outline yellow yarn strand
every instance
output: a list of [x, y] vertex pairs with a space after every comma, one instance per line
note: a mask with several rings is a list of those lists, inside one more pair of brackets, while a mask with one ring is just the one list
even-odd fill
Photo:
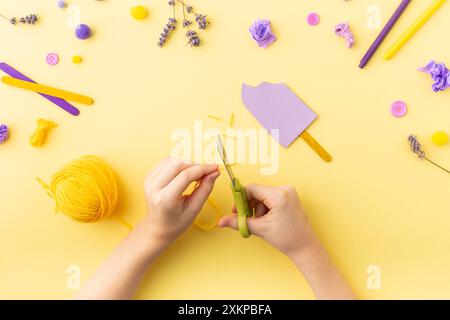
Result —
[[[82, 158], [74, 160], [66, 165], [59, 171], [54, 174], [49, 185], [37, 178], [39, 182], [53, 199], [56, 205], [55, 212], [61, 212], [77, 221], [85, 223], [96, 222], [113, 215], [118, 199], [118, 191], [116, 179], [114, 174], [110, 167], [105, 164], [101, 159], [95, 156], [86, 156]], [[125, 225], [131, 229], [130, 225], [117, 216], [114, 216]]]
[[48, 135], [49, 131], [57, 126], [57, 124], [51, 121], [43, 119], [38, 119], [37, 122], [37, 127], [33, 134], [30, 137], [30, 145], [35, 147], [39, 147], [43, 145]]

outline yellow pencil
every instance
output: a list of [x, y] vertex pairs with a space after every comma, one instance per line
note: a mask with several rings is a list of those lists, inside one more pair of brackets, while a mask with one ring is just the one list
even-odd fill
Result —
[[411, 39], [414, 34], [426, 23], [429, 19], [441, 6], [446, 0], [435, 0], [430, 6], [405, 32], [392, 46], [386, 53], [384, 56], [385, 61], [391, 58], [405, 45], [407, 41]]
[[92, 105], [94, 101], [92, 98], [78, 94], [62, 90], [39, 84], [31, 82], [25, 81], [11, 77], [4, 76], [0, 79], [5, 84], [40, 93], [56, 97], [70, 101], [81, 103], [81, 104]]

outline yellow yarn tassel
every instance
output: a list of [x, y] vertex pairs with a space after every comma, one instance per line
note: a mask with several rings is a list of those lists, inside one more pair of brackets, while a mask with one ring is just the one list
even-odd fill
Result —
[[[37, 178], [38, 182], [42, 185], [49, 195], [55, 202], [56, 206], [55, 211], [60, 212], [79, 222], [87, 223], [96, 222], [113, 215], [118, 199], [118, 191], [116, 179], [114, 174], [110, 167], [105, 164], [101, 159], [95, 156], [86, 156], [82, 158], [74, 160], [66, 165], [59, 171], [54, 174], [49, 185]], [[117, 216], [113, 216], [130, 229], [133, 227]]]
[[33, 134], [31, 135], [30, 140], [30, 145], [34, 146], [35, 147], [39, 147], [43, 145], [44, 144], [48, 134], [51, 129], [56, 128], [57, 124], [51, 121], [43, 119], [38, 119], [37, 122], [37, 127]]

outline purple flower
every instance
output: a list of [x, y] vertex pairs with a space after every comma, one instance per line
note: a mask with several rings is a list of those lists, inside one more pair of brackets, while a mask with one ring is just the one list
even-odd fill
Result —
[[352, 48], [354, 44], [354, 36], [350, 28], [348, 21], [347, 23], [340, 23], [337, 25], [336, 25], [334, 30], [336, 35], [343, 37], [347, 42], [347, 44], [348, 48]]
[[8, 125], [3, 124], [1, 125], [0, 126], [0, 144], [5, 142], [8, 138], [9, 130], [7, 126]]
[[266, 20], [259, 20], [258, 18], [250, 28], [249, 30], [254, 40], [258, 43], [259, 47], [265, 48], [275, 41], [277, 39], [276, 37], [273, 33], [271, 29], [271, 25], [270, 21]]
[[419, 68], [418, 71], [429, 73], [432, 78], [434, 82], [431, 89], [435, 92], [443, 91], [450, 87], [450, 70], [446, 67], [444, 63], [436, 63], [433, 59], [424, 67]]

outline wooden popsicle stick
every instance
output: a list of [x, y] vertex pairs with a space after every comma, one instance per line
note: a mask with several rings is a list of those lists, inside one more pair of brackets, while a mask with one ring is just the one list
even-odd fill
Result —
[[7, 76], [3, 76], [1, 79], [2, 82], [8, 85], [32, 91], [39, 93], [48, 95], [71, 101], [77, 102], [83, 104], [90, 105], [94, 102], [92, 98], [71, 92], [62, 90], [47, 86], [22, 80]]
[[332, 160], [332, 156], [314, 139], [306, 130], [299, 136], [326, 162], [331, 162]]

